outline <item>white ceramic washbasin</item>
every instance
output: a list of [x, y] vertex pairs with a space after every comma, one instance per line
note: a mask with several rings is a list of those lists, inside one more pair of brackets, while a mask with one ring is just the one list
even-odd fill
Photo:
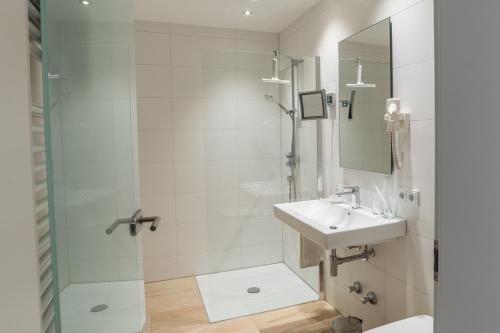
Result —
[[366, 245], [385, 241], [406, 235], [406, 221], [400, 218], [387, 219], [373, 214], [367, 208], [352, 209], [350, 205], [342, 203], [333, 203], [329, 200], [313, 200], [299, 202], [279, 204], [274, 205], [274, 213], [276, 217], [296, 230], [304, 236], [317, 244], [323, 248], [328, 250], [350, 246]]

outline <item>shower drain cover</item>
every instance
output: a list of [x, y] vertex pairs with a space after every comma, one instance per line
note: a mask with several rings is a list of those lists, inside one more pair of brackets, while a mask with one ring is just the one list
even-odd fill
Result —
[[255, 294], [260, 292], [260, 288], [256, 287], [251, 287], [247, 289], [247, 292], [251, 294]]
[[107, 309], [108, 307], [108, 305], [104, 304], [100, 304], [98, 305], [97, 305], [93, 307], [92, 307], [90, 311], [94, 313], [101, 312]]

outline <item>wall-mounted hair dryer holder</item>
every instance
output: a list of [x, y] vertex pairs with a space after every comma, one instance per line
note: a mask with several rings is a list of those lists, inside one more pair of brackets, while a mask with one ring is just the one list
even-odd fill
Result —
[[410, 113], [406, 112], [402, 112], [401, 107], [401, 102], [399, 98], [391, 98], [387, 99], [386, 106], [387, 111], [383, 119], [387, 122], [387, 130], [391, 136], [391, 143], [392, 153], [394, 165], [396, 169], [402, 169], [403, 165], [403, 153], [401, 148], [403, 139], [403, 135], [409, 130], [410, 126]]

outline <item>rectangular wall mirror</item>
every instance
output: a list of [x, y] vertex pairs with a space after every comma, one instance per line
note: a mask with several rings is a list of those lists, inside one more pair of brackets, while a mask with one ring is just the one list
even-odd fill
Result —
[[339, 107], [340, 137], [340, 165], [345, 168], [390, 174], [393, 168], [392, 161], [390, 135], [387, 131], [384, 119], [386, 100], [392, 97], [391, 25], [389, 17], [388, 18], [344, 40], [339, 43], [339, 95], [340, 103]]
[[325, 90], [314, 90], [316, 91], [311, 91], [299, 93], [300, 106], [301, 114], [301, 118], [304, 120], [322, 119], [327, 118], [328, 114], [327, 115], [326, 98], [326, 94]]

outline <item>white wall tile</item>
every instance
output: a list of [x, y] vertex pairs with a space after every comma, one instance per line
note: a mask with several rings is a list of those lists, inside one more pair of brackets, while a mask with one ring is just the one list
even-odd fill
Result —
[[174, 141], [174, 147], [175, 161], [181, 162], [198, 161], [203, 161], [205, 158], [205, 147], [204, 136], [203, 132], [199, 131], [176, 131], [173, 133]]
[[282, 223], [274, 218], [273, 216], [265, 216], [261, 217], [249, 218], [242, 221], [241, 232], [241, 246], [247, 246], [260, 244], [275, 243], [282, 243]]
[[170, 33], [171, 29], [171, 24], [167, 23], [161, 22], [143, 21], [139, 20], [135, 22], [135, 30], [138, 31], [151, 32], [166, 33], [166, 34]]
[[205, 100], [205, 125], [207, 130], [228, 130], [237, 128], [237, 100]]
[[412, 120], [427, 120], [435, 118], [434, 81], [434, 59], [416, 63], [406, 66], [394, 69], [393, 75], [394, 83], [394, 96], [401, 98], [401, 104], [403, 112], [409, 112]]
[[237, 49], [239, 53], [247, 52], [250, 53], [266, 55], [273, 55], [273, 50], [277, 50], [278, 44], [277, 42], [258, 41], [238, 40], [237, 43]]
[[[399, 67], [420, 61], [434, 58], [434, 24], [433, 1], [429, 0], [425, 0], [391, 17], [392, 27], [393, 57], [393, 67]], [[416, 29], [417, 25], [420, 28]]]
[[237, 190], [226, 190], [224, 191], [215, 191], [206, 193], [207, 220], [212, 220], [231, 219], [239, 216], [239, 194]]
[[387, 272], [400, 280], [429, 295], [433, 294], [434, 281], [433, 280], [433, 257], [434, 241], [412, 233], [409, 233], [407, 237], [402, 238], [387, 243]]
[[209, 251], [223, 250], [240, 247], [241, 243], [241, 235], [240, 224], [239, 220], [226, 220], [224, 221], [215, 221], [207, 224], [207, 247]]
[[435, 148], [434, 144], [435, 140], [435, 124], [433, 120], [426, 120], [422, 121], [412, 121], [410, 125], [410, 133], [406, 133], [402, 151], [404, 154], [404, 164], [401, 173], [403, 176], [427, 180], [433, 180], [435, 176]]
[[145, 32], [136, 32], [135, 36], [136, 50], [136, 64], [159, 65], [170, 65], [170, 35], [161, 33]]
[[263, 32], [253, 31], [241, 30], [237, 30], [236, 33], [236, 38], [239, 40], [259, 41], [268, 42], [272, 42], [277, 43], [279, 38], [279, 35], [275, 33]]
[[159, 195], [141, 196], [141, 206], [144, 212], [144, 216], [160, 216], [162, 225], [176, 225], [175, 214], [175, 197], [172, 193], [168, 195]]
[[140, 168], [140, 187], [142, 195], [161, 194], [169, 194], [174, 192], [174, 169], [172, 163], [141, 163]]
[[178, 162], [180, 163], [175, 163], [175, 189], [176, 193], [195, 192], [205, 191], [205, 170], [203, 162], [188, 162], [182, 163]]
[[173, 86], [172, 92], [174, 98], [200, 98], [204, 97], [202, 85], [202, 69], [198, 68], [180, 67], [174, 67], [172, 73], [172, 78]]
[[207, 68], [217, 68], [236, 69], [236, 44], [233, 39], [209, 38], [185, 35], [172, 35], [172, 64], [175, 66], [202, 67]]
[[265, 131], [261, 130], [258, 131], [250, 130], [248, 131], [240, 131], [238, 134], [238, 148], [240, 159], [278, 158], [281, 158], [280, 135], [280, 130], [269, 130]]
[[166, 279], [173, 279], [179, 277], [178, 268], [177, 256], [165, 258], [155, 259], [144, 259], [144, 265], [145, 281], [146, 283], [165, 280]]
[[176, 226], [169, 226], [160, 224], [155, 232], [144, 232], [142, 236], [143, 240], [143, 253], [145, 259], [154, 259], [170, 257], [176, 256], [177, 252], [177, 241]]
[[223, 69], [232, 70], [237, 67], [236, 54], [235, 50], [217, 49], [208, 48], [202, 50], [202, 65], [204, 68]]
[[200, 38], [195, 36], [181, 35], [172, 35], [172, 66], [180, 66], [201, 67], [201, 55]]
[[202, 130], [205, 126], [205, 121], [204, 104], [202, 99], [175, 99], [172, 101], [173, 115], [173, 128], [176, 130]]
[[138, 130], [170, 130], [172, 127], [172, 109], [171, 100], [167, 99], [138, 99]]
[[242, 184], [254, 182], [279, 182], [281, 178], [281, 159], [249, 159], [245, 160], [239, 160], [239, 179]]
[[234, 160], [238, 158], [238, 133], [235, 131], [207, 131], [204, 138], [206, 157], [205, 155], [206, 160]]
[[278, 106], [274, 103], [266, 101], [246, 100], [240, 100], [238, 103], [238, 129], [280, 129], [280, 121], [281, 111]]
[[236, 33], [234, 30], [230, 29], [221, 28], [191, 25], [183, 24], [172, 24], [172, 33], [177, 34], [189, 35], [194, 36], [199, 36], [221, 38], [230, 38], [234, 39], [236, 37]]
[[273, 209], [273, 205], [282, 202], [282, 190], [281, 186], [276, 186], [263, 182], [252, 183], [240, 184], [240, 209], [239, 207], [240, 216], [247, 217], [263, 216], [270, 215]]
[[150, 162], [168, 162], [173, 161], [173, 146], [172, 133], [168, 131], [140, 131], [138, 136], [139, 140], [139, 157], [140, 161], [145, 163]]
[[175, 197], [175, 208], [177, 223], [185, 223], [202, 222], [206, 220], [207, 213], [206, 208], [206, 197], [204, 192], [200, 192], [196, 193], [176, 194]]
[[419, 315], [427, 315], [434, 316], [433, 308], [434, 300], [432, 296], [429, 296], [419, 291], [414, 289], [409, 285], [389, 275], [387, 277], [386, 298], [386, 322], [388, 323]]
[[171, 69], [168, 67], [162, 66], [140, 65], [136, 65], [137, 94], [137, 98], [171, 98]]
[[237, 189], [239, 184], [238, 169], [238, 160], [223, 160], [221, 161], [208, 161], [205, 163], [206, 173], [206, 187], [208, 191], [230, 189]]
[[213, 69], [203, 68], [203, 94], [205, 98], [216, 99], [232, 99], [236, 98], [236, 72], [233, 70]]
[[243, 267], [250, 267], [270, 264], [280, 262], [282, 261], [282, 244], [281, 243], [277, 244], [269, 244], [250, 246], [245, 246], [241, 248], [241, 258]]
[[241, 266], [241, 248], [233, 248], [233, 249], [214, 251], [210, 251], [208, 254], [208, 258], [209, 262], [210, 272], [218, 272], [239, 269]]
[[207, 249], [208, 242], [207, 227], [206, 223], [195, 223], [191, 224], [183, 224], [177, 226], [177, 250], [179, 254], [204, 253]]
[[266, 54], [257, 54], [253, 52], [247, 51], [240, 52], [237, 53], [237, 68], [240, 70], [260, 70], [258, 71], [272, 70], [273, 57], [272, 52], [266, 52]]
[[197, 254], [193, 254], [179, 255], [178, 259], [179, 271], [179, 277], [197, 275], [209, 273], [210, 271], [210, 266], [209, 257], [208, 253], [199, 253]]
[[235, 40], [231, 39], [209, 38], [202, 38], [200, 42], [201, 46], [202, 67], [206, 68], [210, 68], [229, 69], [233, 70], [236, 69], [236, 44]]

